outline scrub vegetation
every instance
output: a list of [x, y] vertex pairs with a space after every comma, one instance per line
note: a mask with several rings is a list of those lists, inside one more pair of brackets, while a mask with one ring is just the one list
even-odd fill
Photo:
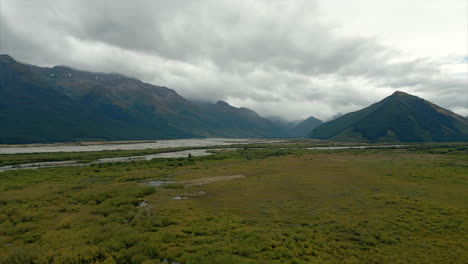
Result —
[[[254, 148], [245, 147], [234, 151], [219, 152], [211, 156], [104, 164], [81, 167], [64, 167], [0, 172], [0, 263], [192, 263], [452, 263], [468, 263], [468, 144], [432, 145], [412, 145], [402, 149], [370, 149], [306, 150], [298, 142]], [[168, 180], [178, 182], [158, 187], [151, 187], [141, 183], [147, 180]], [[209, 177], [234, 176], [225, 181], [209, 181]], [[28, 154], [28, 159], [37, 158], [47, 154]], [[203, 184], [186, 184], [203, 177]], [[66, 158], [71, 154], [59, 153], [49, 155]], [[80, 153], [82, 159], [92, 159], [96, 157]], [[19, 159], [23, 155], [10, 155], [10, 160]]]

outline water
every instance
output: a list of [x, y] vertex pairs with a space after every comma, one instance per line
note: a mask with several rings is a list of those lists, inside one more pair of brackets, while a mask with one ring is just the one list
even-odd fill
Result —
[[14, 165], [0, 166], [0, 172], [12, 170], [27, 169], [34, 169], [52, 167], [76, 166], [82, 166], [85, 164], [81, 164], [76, 161], [56, 161], [52, 162], [45, 162], [27, 163], [18, 165]]
[[180, 196], [176, 196], [171, 198], [173, 200], [191, 199], [189, 198], [191, 197]]
[[[189, 153], [192, 157], [211, 155], [210, 151], [221, 149], [190, 149], [192, 150], [177, 151], [171, 152], [137, 156], [124, 157], [102, 158], [92, 162], [86, 163], [80, 163], [77, 161], [63, 161], [43, 162], [29, 163], [17, 165], [0, 166], [0, 172], [12, 170], [25, 169], [33, 169], [54, 167], [77, 166], [87, 166], [92, 164], [96, 164], [118, 162], [126, 162], [148, 160], [156, 158], [173, 158], [188, 157]], [[394, 148], [403, 147], [407, 145], [383, 145], [377, 146], [348, 146], [326, 147], [318, 147], [306, 148], [310, 150], [328, 150], [351, 149], [383, 148]], [[220, 142], [224, 142], [225, 145], [234, 143], [229, 138], [229, 141], [217, 141], [220, 139], [204, 139], [206, 144], [220, 145]], [[259, 142], [259, 141], [248, 139], [237, 139], [237, 143], [241, 142], [245, 144], [252, 141]], [[110, 147], [107, 145], [97, 145], [95, 146], [66, 146], [69, 147]], [[155, 143], [140, 143], [136, 144], [127, 144], [130, 145], [143, 145], [148, 146], [148, 144], [157, 144]], [[192, 140], [179, 140], [184, 142], [184, 144], [189, 144], [186, 142]], [[43, 150], [52, 147], [38, 147]], [[35, 152], [16, 152], [19, 153], [37, 153]], [[0, 148], [0, 154], [3, 149], [11, 149], [9, 148]], [[274, 142], [272, 141], [261, 141], [264, 142]], [[121, 144], [117, 146], [123, 146]]]
[[138, 206], [139, 207], [148, 207], [149, 205], [150, 204], [146, 201], [143, 201], [139, 203]]
[[168, 181], [152, 180], [154, 181], [149, 181], [141, 182], [144, 184], [149, 186], [158, 187], [164, 184], [176, 183], [176, 181]]
[[375, 145], [371, 146], [345, 146], [327, 147], [315, 147], [307, 148], [305, 149], [312, 150], [331, 150], [350, 149], [358, 149], [377, 148], [397, 148], [407, 146], [405, 145]]
[[92, 151], [115, 150], [130, 150], [153, 149], [165, 148], [188, 147], [203, 147], [219, 145], [266, 143], [279, 142], [277, 141], [262, 139], [239, 139], [217, 138], [204, 138], [202, 139], [189, 139], [167, 140], [159, 140], [156, 142], [117, 144], [77, 145], [44, 146], [30, 145], [26, 145], [19, 147], [0, 147], [0, 154], [18, 154], [22, 153], [67, 152], [85, 152]]
[[119, 162], [126, 162], [140, 160], [150, 160], [156, 158], [171, 158], [188, 157], [189, 153], [192, 156], [205, 156], [213, 154], [207, 151], [213, 150], [215, 149], [191, 149], [193, 150], [188, 150], [171, 152], [154, 154], [139, 156], [124, 157], [104, 158], [97, 160], [96, 163]]
[[92, 164], [96, 164], [118, 162], [126, 162], [146, 160], [150, 160], [156, 158], [173, 158], [188, 157], [189, 153], [192, 157], [201, 156], [211, 155], [210, 151], [216, 149], [195, 149], [191, 150], [188, 150], [154, 154], [138, 156], [125, 157], [103, 158], [97, 160], [92, 162], [86, 163], [78, 163], [78, 161], [64, 161], [42, 162], [28, 163], [17, 165], [0, 166], [0, 172], [5, 171], [23, 169], [33, 169], [54, 167], [75, 166], [87, 166]]

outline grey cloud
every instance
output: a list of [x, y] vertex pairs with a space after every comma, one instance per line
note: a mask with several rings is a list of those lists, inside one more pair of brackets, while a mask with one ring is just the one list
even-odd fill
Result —
[[336, 113], [356, 110], [384, 97], [396, 89], [411, 91], [424, 96], [443, 106], [468, 112], [464, 103], [458, 95], [464, 88], [462, 79], [441, 73], [436, 64], [421, 59], [397, 60], [401, 54], [371, 38], [341, 36], [336, 30], [336, 26], [322, 18], [317, 2], [308, 0], [240, 1], [203, 0], [185, 1], [180, 0], [166, 1], [106, 1], [56, 1], [2, 0], [1, 4], [0, 51], [9, 54], [22, 61], [43, 65], [61, 64], [89, 70], [124, 73], [158, 85], [169, 86], [190, 99], [214, 101], [225, 100], [237, 105], [249, 107], [265, 115], [279, 115], [292, 119], [303, 118], [313, 114], [324, 119]]

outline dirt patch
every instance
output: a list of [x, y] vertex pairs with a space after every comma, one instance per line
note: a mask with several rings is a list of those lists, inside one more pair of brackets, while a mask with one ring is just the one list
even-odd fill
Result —
[[241, 178], [245, 178], [245, 175], [232, 175], [228, 176], [221, 176], [209, 177], [201, 178], [193, 180], [184, 181], [180, 181], [177, 183], [183, 184], [187, 186], [199, 186], [216, 182], [232, 180]]

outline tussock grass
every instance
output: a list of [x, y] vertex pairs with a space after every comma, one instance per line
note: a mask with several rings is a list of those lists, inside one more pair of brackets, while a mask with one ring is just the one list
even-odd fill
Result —
[[[468, 232], [468, 154], [464, 145], [452, 145], [412, 146], [406, 149], [363, 149], [315, 151], [298, 148], [278, 149], [273, 147], [245, 149], [189, 159], [166, 159], [85, 167], [70, 167], [0, 172], [0, 263], [161, 263], [165, 259], [188, 263], [468, 263]], [[183, 186], [176, 184], [157, 189], [139, 184], [143, 179], [168, 179], [179, 181], [188, 181], [224, 175], [245, 175], [229, 181], [216, 181], [200, 186]], [[173, 201], [172, 197], [202, 191], [207, 194]], [[143, 199], [150, 204], [146, 207], [137, 207]]]

